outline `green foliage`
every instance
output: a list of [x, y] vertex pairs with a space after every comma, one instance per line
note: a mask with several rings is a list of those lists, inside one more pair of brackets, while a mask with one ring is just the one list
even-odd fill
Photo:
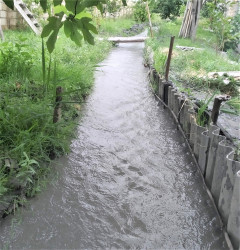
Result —
[[9, 42], [5, 42], [1, 44], [0, 49], [0, 74], [4, 75], [5, 77], [9, 77], [14, 74], [15, 75], [17, 74], [19, 78], [27, 77], [29, 73], [29, 71], [33, 66], [33, 57], [35, 53], [33, 48], [29, 49], [25, 43], [27, 39], [22, 37], [19, 37], [19, 41], [15, 43]]
[[163, 75], [164, 75], [166, 62], [167, 60], [167, 54], [162, 52], [160, 51], [162, 50], [156, 50], [154, 54], [154, 65], [155, 69], [157, 69], [160, 74]]
[[144, 22], [146, 21], [148, 17], [147, 14], [146, 5], [143, 0], [138, 0], [134, 6], [134, 13], [133, 11], [134, 19], [138, 22]]
[[196, 123], [200, 126], [205, 126], [207, 123], [207, 118], [205, 114], [205, 113], [207, 110], [208, 106], [213, 99], [216, 93], [214, 93], [208, 100], [206, 96], [206, 98], [204, 102], [202, 103], [201, 104], [198, 110], [196, 118]]
[[[55, 53], [49, 55], [45, 50], [40, 39], [32, 34], [27, 32], [23, 35], [15, 31], [5, 31], [7, 43], [0, 43], [0, 52], [5, 56], [0, 56], [0, 108], [0, 196], [6, 194], [6, 192], [13, 192], [20, 187], [26, 192], [28, 196], [32, 196], [40, 190], [42, 180], [49, 170], [48, 164], [53, 158], [68, 152], [70, 139], [73, 134], [75, 123], [74, 119], [79, 115], [80, 104], [89, 92], [93, 83], [96, 64], [104, 58], [111, 46], [107, 41], [97, 41], [97, 46], [91, 46], [84, 43], [81, 48], [70, 42], [68, 42], [63, 32], [60, 31]], [[57, 123], [53, 124], [53, 112], [55, 100], [56, 83], [63, 87], [62, 119]], [[45, 75], [48, 92], [42, 82], [42, 61], [50, 65], [45, 70]], [[12, 159], [15, 163], [15, 167], [4, 167], [4, 163], [6, 159]], [[17, 52], [20, 52], [21, 56], [20, 58]], [[41, 59], [44, 54], [44, 60]]]
[[101, 36], [108, 36], [113, 35], [111, 36], [116, 36], [121, 35], [119, 36], [124, 36], [123, 31], [124, 30], [130, 29], [136, 23], [133, 19], [129, 18], [128, 19], [124, 18], [118, 18], [117, 20], [110, 18], [108, 19], [103, 19], [100, 21], [99, 32]]
[[120, 2], [117, 0], [106, 0], [106, 4], [104, 4], [103, 12], [105, 13], [109, 13], [113, 15], [118, 12], [121, 6]]
[[167, 19], [167, 18], [171, 19], [175, 19], [176, 17], [180, 15], [180, 10], [182, 6], [184, 1], [180, 0], [154, 0], [156, 1], [151, 1], [151, 6], [152, 12], [156, 13], [160, 13], [160, 15], [163, 19]]
[[219, 50], [223, 50], [227, 41], [229, 44], [233, 44], [237, 45], [240, 40], [240, 30], [239, 26], [240, 22], [239, 17], [240, 19], [240, 15], [237, 16], [235, 20], [230, 17], [226, 16], [225, 12], [229, 6], [230, 2], [223, 0], [219, 0], [218, 2], [214, 1], [215, 2], [207, 2], [207, 6], [209, 14], [210, 20], [210, 25], [216, 35], [217, 41], [217, 49]]
[[38, 162], [34, 160], [29, 158], [28, 156], [24, 151], [23, 154], [24, 159], [19, 162], [19, 170], [16, 176], [21, 186], [25, 187], [26, 186], [33, 183], [33, 176], [36, 174], [35, 167], [39, 167], [39, 166]]
[[239, 97], [233, 97], [235, 98], [231, 98], [227, 103], [229, 105], [233, 107], [234, 107], [237, 112], [238, 116], [240, 113], [240, 101]]
[[[229, 34], [230, 39], [229, 40], [225, 42], [224, 47], [224, 51], [230, 50], [236, 50], [236, 49], [240, 43], [240, 14], [237, 14], [231, 21], [231, 28], [229, 32], [230, 32], [230, 36]], [[236, 61], [238, 61], [237, 59]], [[239, 56], [239, 53], [238, 54]]]

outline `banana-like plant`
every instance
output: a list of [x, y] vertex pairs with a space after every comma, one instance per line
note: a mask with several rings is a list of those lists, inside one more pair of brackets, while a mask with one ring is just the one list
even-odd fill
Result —
[[[103, 9], [103, 4], [106, 4], [106, 0], [65, 0], [65, 4], [63, 4], [63, 0], [53, 0], [52, 4], [54, 8], [54, 16], [50, 16], [48, 19], [48, 23], [44, 26], [41, 36], [43, 38], [47, 38], [47, 46], [49, 53], [53, 52], [59, 31], [63, 26], [65, 35], [73, 41], [80, 46], [83, 39], [90, 44], [94, 44], [94, 38], [92, 33], [97, 34], [97, 30], [95, 26], [91, 23], [92, 19], [92, 15], [88, 12], [87, 13], [87, 8], [96, 6], [102, 13]], [[43, 9], [46, 13], [49, 0], [40, 0], [40, 4]], [[14, 0], [2, 0], [9, 8], [14, 9]], [[122, 0], [123, 5], [126, 5], [126, 0]], [[66, 18], [62, 19], [64, 15]]]

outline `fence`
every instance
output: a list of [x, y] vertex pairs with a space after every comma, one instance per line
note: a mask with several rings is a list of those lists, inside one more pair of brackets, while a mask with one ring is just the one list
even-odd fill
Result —
[[234, 159], [235, 151], [227, 139], [222, 133], [218, 126], [211, 124], [207, 127], [199, 126], [196, 121], [197, 115], [196, 110], [193, 103], [188, 100], [186, 96], [179, 92], [172, 82], [162, 80], [160, 75], [156, 71], [155, 69], [151, 69], [150, 74], [151, 81], [157, 84], [158, 89], [156, 94], [163, 104], [169, 109], [179, 125], [179, 129], [183, 132], [187, 140], [204, 179], [214, 201], [217, 209], [222, 219], [224, 225], [233, 245], [234, 249], [239, 249], [240, 245], [240, 162]]

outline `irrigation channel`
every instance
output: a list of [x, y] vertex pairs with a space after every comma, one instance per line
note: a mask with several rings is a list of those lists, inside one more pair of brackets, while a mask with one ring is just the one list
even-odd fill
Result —
[[9, 216], [0, 222], [0, 248], [6, 246], [12, 249], [105, 249], [109, 248], [128, 249], [228, 249], [219, 218], [203, 184], [200, 172], [194, 162], [182, 137], [169, 113], [157, 101], [151, 91], [147, 77], [147, 70], [143, 65], [143, 43], [121, 44], [112, 50], [110, 54], [96, 73], [95, 86], [84, 107], [83, 114], [77, 129], [78, 137], [72, 141], [70, 154], [56, 161], [56, 170], [58, 178], [52, 183], [39, 195], [30, 201], [30, 206], [21, 212], [21, 221], [17, 223], [12, 223], [13, 216]]

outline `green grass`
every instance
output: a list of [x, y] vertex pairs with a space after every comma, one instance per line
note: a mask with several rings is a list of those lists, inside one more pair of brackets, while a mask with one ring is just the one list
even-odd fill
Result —
[[[180, 17], [174, 21], [170, 21], [162, 20], [158, 17], [154, 16], [153, 21], [158, 28], [158, 31], [155, 31], [154, 38], [147, 41], [147, 45], [151, 47], [154, 53], [155, 69], [161, 74], [163, 74], [165, 62], [165, 58], [167, 55], [171, 36], [175, 36], [175, 40], [170, 72], [170, 79], [178, 80], [180, 82], [184, 83], [183, 87], [191, 87], [204, 89], [212, 88], [221, 92], [235, 96], [239, 95], [237, 83], [232, 78], [228, 86], [224, 85], [223, 78], [213, 79], [209, 79], [207, 76], [209, 72], [232, 71], [240, 71], [240, 63], [233, 63], [229, 60], [233, 57], [232, 53], [228, 53], [228, 55], [224, 56], [216, 52], [216, 35], [208, 29], [208, 24], [206, 19], [201, 19], [199, 23], [195, 40], [179, 38], [178, 36], [180, 29], [182, 20]], [[203, 50], [185, 51], [177, 49], [176, 46], [183, 46], [201, 48]]]
[[132, 18], [119, 18], [117, 19], [111, 18], [109, 19], [99, 19], [95, 21], [98, 27], [99, 33], [102, 36], [127, 36], [126, 34], [121, 31], [129, 29], [137, 22]]
[[[52, 56], [51, 69], [46, 71], [47, 75], [49, 79], [47, 89], [42, 80], [42, 44], [40, 38], [27, 31], [5, 31], [5, 43], [0, 43], [0, 84], [1, 86], [0, 95], [0, 201], [6, 193], [14, 193], [14, 190], [21, 189], [30, 197], [40, 190], [41, 181], [48, 172], [48, 164], [54, 157], [59, 156], [68, 152], [71, 137], [73, 133], [76, 122], [74, 118], [78, 116], [81, 105], [85, 98], [90, 93], [94, 80], [94, 72], [99, 62], [103, 60], [111, 48], [111, 44], [105, 41], [100, 41], [96, 40], [96, 45], [92, 46], [84, 43], [82, 47], [78, 47], [61, 33], [60, 34], [57, 43], [56, 50]], [[63, 97], [62, 118], [60, 122], [53, 124], [53, 118], [56, 86], [64, 87]], [[49, 55], [46, 50], [46, 66], [48, 66], [50, 59]], [[14, 163], [11, 167], [7, 164], [9, 160]]]

